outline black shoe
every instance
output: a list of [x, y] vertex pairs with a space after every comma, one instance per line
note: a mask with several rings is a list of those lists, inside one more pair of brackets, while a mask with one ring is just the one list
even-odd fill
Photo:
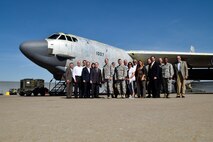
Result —
[[180, 98], [180, 96], [176, 96], [176, 98]]
[[182, 98], [185, 98], [185, 96], [182, 96]]

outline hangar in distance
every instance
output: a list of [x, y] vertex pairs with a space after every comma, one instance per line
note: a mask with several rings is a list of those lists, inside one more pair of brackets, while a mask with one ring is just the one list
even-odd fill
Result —
[[175, 63], [177, 55], [180, 55], [183, 59], [187, 61], [189, 69], [189, 80], [213, 80], [213, 53], [204, 53], [182, 52], [178, 52], [156, 51], [144, 51], [140, 50], [132, 51], [126, 51], [122, 49], [118, 48], [96, 41], [77, 36], [71, 34], [59, 33], [54, 33], [54, 34], [45, 39], [41, 40], [28, 41], [24, 42], [20, 45], [20, 49], [23, 54], [29, 59], [36, 64], [46, 69], [51, 73], [56, 80], [61, 80], [63, 75], [65, 71], [66, 66], [71, 62], [75, 63], [79, 60], [87, 60], [93, 62], [99, 62], [101, 68], [104, 64], [104, 59], [108, 57], [110, 62], [117, 62], [118, 58], [125, 59], [131, 61], [134, 59], [141, 60], [145, 62], [150, 56], [154, 56], [157, 58], [162, 57], [167, 57], [171, 63]]

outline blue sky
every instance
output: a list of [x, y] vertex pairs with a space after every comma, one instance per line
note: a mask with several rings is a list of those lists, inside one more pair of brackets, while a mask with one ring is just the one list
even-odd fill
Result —
[[53, 77], [49, 72], [33, 63], [21, 54], [19, 50], [19, 45], [24, 41], [38, 39], [43, 39], [55, 32], [65, 32], [95, 40], [127, 50], [133, 49], [140, 50], [180, 51], [189, 51], [191, 44], [196, 48], [196, 52], [213, 52], [213, 0], [59, 0], [36, 0], [32, 1], [28, 0], [6, 0], [0, 2], [0, 63], [1, 67], [0, 74], [0, 81], [17, 81], [24, 78], [42, 78], [48, 81]]

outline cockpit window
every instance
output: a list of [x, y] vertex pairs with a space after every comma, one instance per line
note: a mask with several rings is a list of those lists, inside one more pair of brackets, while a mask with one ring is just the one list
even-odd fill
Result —
[[77, 38], [73, 37], [72, 38], [74, 42], [77, 42], [78, 41]]
[[63, 35], [62, 35], [58, 38], [61, 40], [66, 40], [65, 36]]
[[72, 41], [71, 37], [70, 36], [66, 36], [66, 37], [68, 41]]
[[56, 39], [61, 35], [59, 34], [54, 34], [49, 37], [47, 38], [50, 39]]

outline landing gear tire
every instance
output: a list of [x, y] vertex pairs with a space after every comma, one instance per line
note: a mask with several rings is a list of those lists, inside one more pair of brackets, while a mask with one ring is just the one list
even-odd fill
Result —
[[41, 88], [40, 87], [39, 92], [41, 96], [45, 96], [45, 88]]
[[26, 96], [31, 96], [32, 92], [26, 92]]
[[24, 96], [26, 94], [22, 92], [19, 93], [20, 96]]

